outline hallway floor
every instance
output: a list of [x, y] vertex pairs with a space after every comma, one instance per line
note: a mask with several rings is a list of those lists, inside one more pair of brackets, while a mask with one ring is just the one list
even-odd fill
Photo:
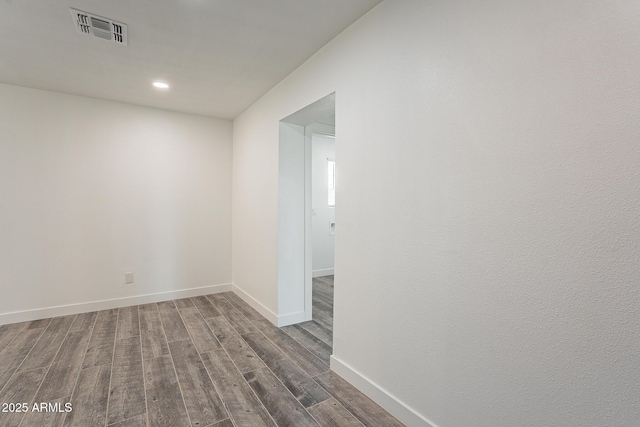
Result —
[[323, 362], [328, 365], [330, 356], [332, 354], [333, 330], [333, 291], [334, 275], [314, 278], [312, 287], [313, 291], [312, 314], [312, 320], [298, 324], [289, 326], [282, 328], [284, 330]]
[[[333, 277], [324, 277], [314, 282], [314, 320], [279, 330], [232, 292], [8, 325], [0, 326], [0, 402], [6, 411], [0, 412], [0, 426], [128, 426], [212, 427], [307, 426], [371, 426], [390, 427], [402, 425], [381, 408], [330, 370], [328, 365], [331, 348]], [[65, 413], [65, 404], [70, 404], [72, 410]]]

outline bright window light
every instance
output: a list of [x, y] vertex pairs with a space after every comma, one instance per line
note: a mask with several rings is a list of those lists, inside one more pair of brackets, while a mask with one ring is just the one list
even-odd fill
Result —
[[154, 87], [161, 89], [168, 89], [169, 87], [169, 85], [167, 83], [159, 81], [154, 81], [153, 84]]

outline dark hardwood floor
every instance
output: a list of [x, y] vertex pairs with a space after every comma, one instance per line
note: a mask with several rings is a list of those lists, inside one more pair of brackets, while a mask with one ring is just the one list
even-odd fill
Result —
[[[399, 422], [345, 381], [329, 371], [329, 357], [331, 353], [333, 314], [333, 276], [314, 279], [314, 320], [279, 329], [232, 292], [1, 326], [0, 328], [0, 426], [107, 426], [130, 427], [143, 426], [192, 427], [327, 426], [402, 426]], [[70, 404], [72, 410], [65, 413], [65, 404]]]

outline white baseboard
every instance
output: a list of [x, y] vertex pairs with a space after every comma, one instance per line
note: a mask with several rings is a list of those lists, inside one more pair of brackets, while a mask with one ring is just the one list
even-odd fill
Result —
[[0, 314], [0, 325], [41, 319], [89, 312], [110, 309], [177, 299], [223, 292], [232, 291], [232, 284], [222, 284], [193, 288], [168, 291], [164, 292], [96, 301], [58, 306], [15, 312], [4, 313]]
[[246, 292], [234, 284], [232, 290], [235, 293], [248, 304], [275, 325], [281, 327], [302, 322], [306, 320], [304, 311], [290, 313], [282, 315], [278, 315], [269, 309]]
[[277, 326], [280, 327], [286, 326], [303, 322], [306, 320], [306, 312], [302, 311], [298, 312], [290, 313], [278, 316], [278, 321]]
[[253, 308], [275, 325], [278, 325], [278, 316], [268, 308], [236, 285], [234, 283], [231, 290]]
[[329, 268], [331, 269], [325, 269], [313, 270], [312, 272], [312, 276], [313, 278], [317, 277], [321, 277], [331, 275], [335, 274], [334, 273], [334, 268]]
[[370, 398], [388, 412], [409, 427], [438, 427], [431, 422], [387, 391], [344, 362], [333, 356], [330, 357], [330, 369], [343, 378]]

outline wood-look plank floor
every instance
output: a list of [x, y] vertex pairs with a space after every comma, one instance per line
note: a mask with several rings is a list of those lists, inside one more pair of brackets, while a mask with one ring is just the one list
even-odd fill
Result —
[[[171, 427], [348, 426], [402, 426], [399, 422], [341, 378], [329, 371], [329, 357], [332, 351], [333, 299], [333, 276], [314, 279], [314, 312], [312, 321], [280, 329], [274, 326], [236, 295], [231, 292], [57, 318], [0, 326], [0, 403], [27, 403], [28, 412], [0, 412], [0, 427], [62, 426], [102, 427], [165, 426]], [[73, 409], [69, 412], [64, 410], [67, 404]], [[34, 405], [45, 410], [33, 411]]]
[[333, 333], [333, 305], [334, 283], [334, 275], [314, 278], [312, 287], [313, 293], [312, 316], [312, 320], [294, 325], [281, 328], [293, 338], [305, 347], [319, 359], [328, 365], [330, 356], [334, 352], [332, 351]]

